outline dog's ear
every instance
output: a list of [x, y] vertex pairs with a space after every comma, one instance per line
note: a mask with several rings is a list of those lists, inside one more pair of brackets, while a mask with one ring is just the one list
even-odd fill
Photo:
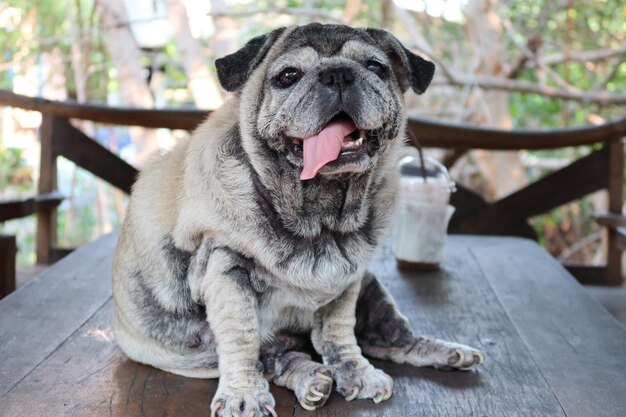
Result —
[[379, 47], [383, 49], [392, 62], [394, 67], [394, 71], [401, 85], [403, 91], [406, 91], [410, 86], [416, 93], [420, 94], [424, 92], [430, 83], [433, 77], [435, 69], [435, 65], [431, 62], [424, 59], [405, 48], [395, 36], [385, 30], [379, 29], [366, 29], [366, 32], [375, 40]]
[[217, 75], [221, 85], [226, 91], [233, 92], [240, 90], [244, 85], [253, 71], [263, 60], [274, 43], [286, 28], [283, 27], [266, 34], [256, 37], [247, 42], [241, 49], [236, 52], [216, 60]]

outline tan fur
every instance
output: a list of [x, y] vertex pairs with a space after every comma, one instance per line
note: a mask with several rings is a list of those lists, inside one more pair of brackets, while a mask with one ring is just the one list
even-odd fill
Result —
[[[226, 72], [218, 66], [223, 84], [237, 90], [232, 100], [208, 118], [192, 135], [143, 170], [134, 186], [114, 261], [113, 289], [116, 306], [114, 329], [120, 347], [131, 359], [189, 377], [221, 377], [212, 405], [216, 413], [227, 416], [270, 413], [274, 404], [260, 361], [262, 346], [272, 346], [269, 366], [276, 369], [275, 381], [294, 390], [302, 406], [309, 409], [324, 405], [334, 378], [337, 390], [347, 399], [370, 398], [377, 402], [391, 397], [392, 380], [362, 356], [355, 334], [355, 311], [367, 265], [389, 229], [396, 196], [397, 178], [396, 161], [401, 149], [405, 125], [402, 93], [407, 80], [398, 80], [391, 58], [376, 42], [398, 42], [383, 33], [372, 37], [366, 31], [319, 25], [345, 39], [339, 49], [323, 42], [316, 46], [290, 47], [315, 34], [316, 26], [282, 29], [260, 38], [227, 58], [231, 66]], [[339, 110], [346, 111], [360, 129], [368, 130], [367, 153], [355, 162], [323, 167], [316, 179], [305, 183], [298, 178], [302, 163], [289, 149], [291, 137], [306, 137], [319, 131]], [[356, 81], [343, 92], [353, 98], [348, 103], [319, 82], [320, 73], [340, 67], [353, 72]], [[323, 365], [290, 349], [278, 336], [283, 333], [310, 333], [316, 351], [322, 356]], [[276, 88], [273, 80], [285, 65], [297, 66], [303, 77], [293, 88]], [[385, 349], [373, 353], [401, 362], [426, 363]], [[385, 77], [376, 75], [363, 65], [375, 58], [389, 69]], [[401, 315], [397, 320], [406, 340], [413, 340]], [[411, 73], [412, 83], [426, 86], [431, 79], [423, 80]], [[450, 348], [436, 360], [451, 356]], [[366, 324], [373, 329], [380, 324], [370, 321]]]

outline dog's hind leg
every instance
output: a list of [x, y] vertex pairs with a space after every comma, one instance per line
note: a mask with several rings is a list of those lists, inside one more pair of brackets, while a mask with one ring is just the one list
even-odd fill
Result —
[[277, 385], [290, 389], [294, 392], [302, 408], [310, 411], [322, 407], [332, 391], [333, 381], [331, 369], [320, 363], [313, 361], [310, 355], [304, 352], [312, 350], [309, 334], [298, 334], [285, 331], [281, 331], [276, 334], [272, 341], [265, 344], [261, 347], [261, 358], [266, 375], [270, 379]]
[[431, 366], [442, 369], [469, 369], [485, 361], [484, 353], [468, 346], [440, 340], [421, 337], [416, 337], [411, 330], [408, 320], [399, 312], [392, 297], [380, 283], [373, 274], [367, 273], [364, 279], [357, 303], [357, 322], [355, 330], [359, 345], [364, 353], [368, 356], [379, 359], [388, 360], [401, 364], [409, 364], [415, 366]]
[[150, 337], [139, 332], [133, 331], [122, 313], [118, 311], [115, 317], [114, 324], [115, 339], [120, 347], [129, 358], [141, 363], [155, 367], [176, 374], [196, 378], [219, 378], [219, 371], [217, 365], [218, 359], [216, 353], [210, 349], [190, 349], [182, 350], [167, 346]]

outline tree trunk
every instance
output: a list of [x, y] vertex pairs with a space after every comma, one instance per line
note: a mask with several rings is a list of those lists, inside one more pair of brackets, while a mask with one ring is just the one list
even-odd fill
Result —
[[211, 10], [212, 18], [215, 29], [215, 34], [212, 40], [211, 45], [216, 57], [219, 58], [234, 52], [237, 50], [238, 29], [236, 23], [228, 14], [228, 6], [225, 0], [211, 0]]
[[[146, 108], [154, 108], [154, 100], [144, 75], [140, 60], [142, 56], [141, 51], [128, 24], [128, 19], [123, 0], [98, 0], [97, 2], [100, 12], [100, 18], [102, 25], [102, 33], [106, 48], [116, 68], [121, 100], [124, 105]], [[136, 149], [134, 163], [139, 166], [144, 164], [148, 156], [159, 150], [155, 129], [151, 130], [140, 128], [129, 128], [130, 134]]]
[[[467, 8], [467, 26], [471, 43], [474, 48], [478, 61], [476, 65], [476, 75], [503, 77], [503, 66], [504, 48], [501, 41], [502, 37], [502, 24], [496, 9], [499, 0], [469, 0]], [[476, 162], [479, 166], [488, 184], [490, 197], [495, 198], [500, 198], [511, 193], [527, 183], [526, 174], [517, 152], [500, 152], [474, 151], [473, 155]], [[477, 98], [482, 102], [482, 106], [478, 106], [478, 111], [473, 122], [508, 129], [513, 127], [508, 108], [508, 96], [507, 92], [487, 91], [477, 91], [482, 97]]]
[[363, 0], [347, 0], [346, 5], [344, 11], [343, 22], [347, 25], [352, 25], [358, 16], [363, 4]]
[[216, 109], [222, 105], [222, 96], [217, 81], [204, 61], [200, 46], [197, 40], [193, 37], [189, 26], [187, 13], [184, 4], [182, 0], [165, 0], [165, 4], [167, 9], [168, 19], [172, 27], [178, 49], [180, 53], [184, 69], [188, 79], [188, 86], [197, 107], [211, 109]]

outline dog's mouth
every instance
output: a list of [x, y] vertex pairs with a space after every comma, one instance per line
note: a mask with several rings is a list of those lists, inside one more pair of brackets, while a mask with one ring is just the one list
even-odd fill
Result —
[[307, 180], [315, 177], [322, 168], [328, 165], [335, 167], [351, 163], [356, 163], [367, 157], [371, 157], [379, 147], [378, 140], [382, 129], [366, 130], [358, 128], [354, 122], [344, 111], [335, 116], [315, 135], [305, 138], [291, 138], [291, 152], [297, 157], [303, 159], [303, 168], [300, 176], [300, 180]]

